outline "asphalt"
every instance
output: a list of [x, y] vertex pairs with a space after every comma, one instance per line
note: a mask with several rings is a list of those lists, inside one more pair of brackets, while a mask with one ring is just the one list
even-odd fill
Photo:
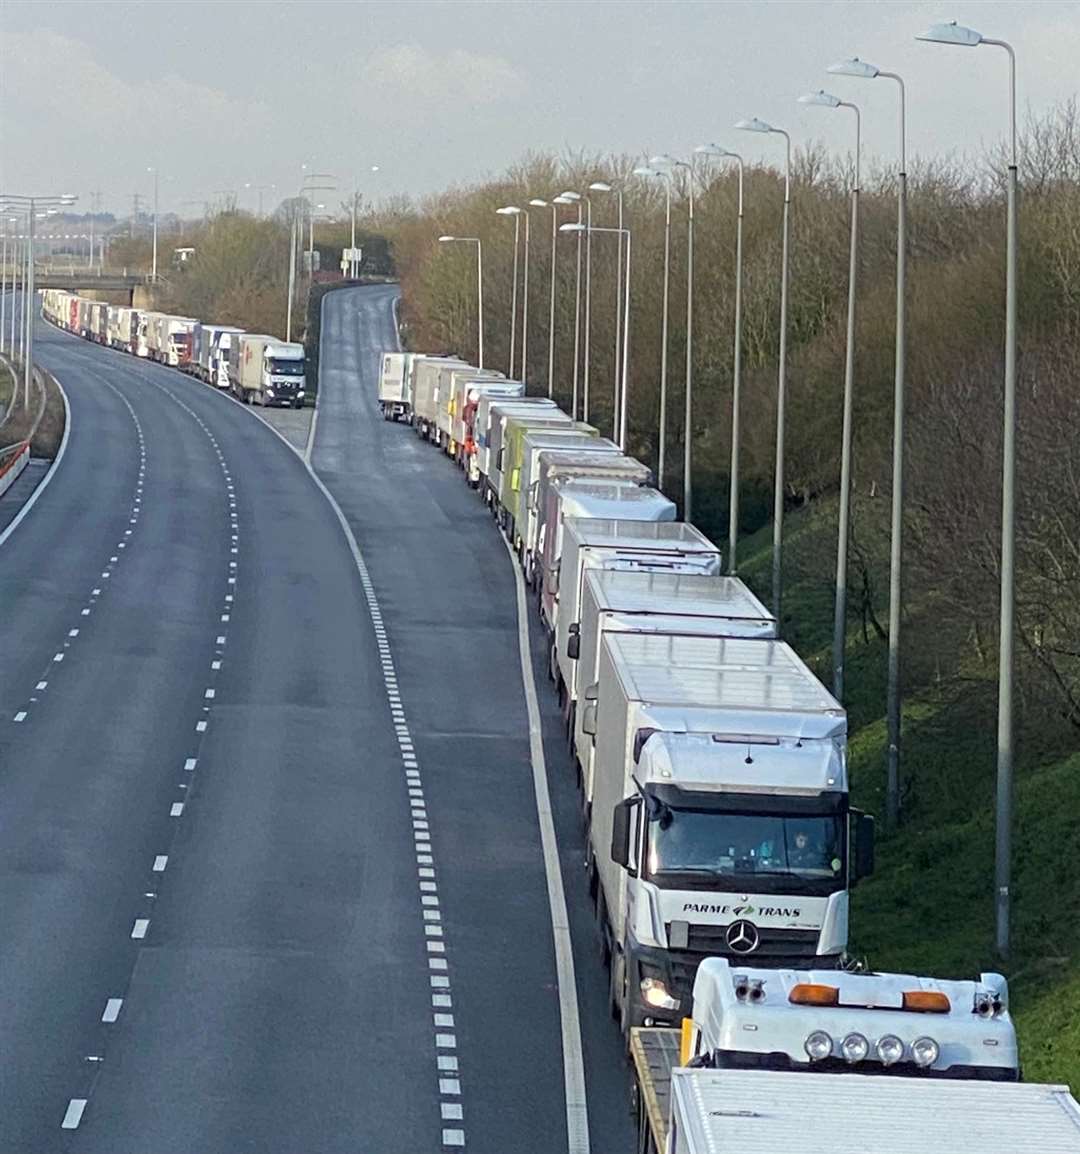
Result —
[[[67, 390], [73, 421], [66, 455], [34, 507], [0, 549], [0, 599], [5, 611], [0, 688], [0, 1152], [15, 1154], [417, 1153], [464, 1145], [469, 1151], [549, 1154], [566, 1148], [560, 1003], [517, 648], [513, 568], [492, 522], [453, 464], [403, 426], [382, 422], [374, 401], [377, 352], [393, 345], [393, 285], [328, 293], [324, 305], [322, 373], [313, 462], [359, 545], [359, 565], [334, 509], [298, 456], [273, 431], [226, 397], [176, 373], [39, 326], [35, 352]], [[536, 646], [548, 768], [574, 947], [593, 1152], [632, 1149], [625, 1062], [607, 1002], [587, 898], [575, 787]]]
[[[562, 1057], [552, 932], [528, 748], [528, 726], [517, 647], [512, 564], [489, 513], [452, 462], [405, 425], [382, 420], [376, 404], [379, 353], [397, 346], [393, 310], [397, 286], [370, 286], [333, 292], [324, 297], [319, 404], [312, 463], [345, 512], [367, 561], [383, 614], [427, 787], [442, 875], [443, 912], [454, 984], [468, 1144], [473, 1151], [545, 1153], [567, 1149]], [[591, 1149], [598, 1154], [631, 1150], [635, 1141], [628, 1109], [628, 1073], [618, 1033], [607, 1011], [607, 974], [601, 965], [587, 890], [577, 795], [556, 702], [545, 676], [541, 637], [534, 628], [534, 668], [545, 728], [545, 753], [573, 939], [588, 1097]]]

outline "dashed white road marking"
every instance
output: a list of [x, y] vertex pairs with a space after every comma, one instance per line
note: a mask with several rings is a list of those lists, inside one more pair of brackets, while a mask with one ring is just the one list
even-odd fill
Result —
[[81, 1121], [88, 1100], [84, 1098], [72, 1098], [69, 1103], [61, 1124], [61, 1128], [71, 1130], [77, 1129]]
[[37, 683], [35, 688], [39, 691], [46, 689], [48, 684], [47, 680], [42, 680]]
[[14, 715], [13, 722], [21, 722], [25, 719], [27, 715], [27, 711], [19, 711]]
[[182, 816], [184, 808], [184, 803], [178, 802], [171, 804], [170, 811], [170, 817], [178, 817]]
[[120, 1013], [123, 1002], [123, 998], [109, 998], [107, 1002], [102, 1016], [101, 1021], [107, 1023], [113, 1023], [117, 1021]]
[[154, 872], [164, 872], [167, 867], [168, 859], [168, 855], [157, 855], [154, 860], [153, 869]]
[[149, 919], [143, 918], [136, 918], [130, 935], [132, 939], [140, 940], [145, 938], [149, 925]]
[[197, 759], [192, 757], [185, 760], [184, 769], [189, 772], [195, 770], [197, 763]]
[[59, 652], [54, 655], [53, 662], [62, 662], [64, 659], [64, 652]]

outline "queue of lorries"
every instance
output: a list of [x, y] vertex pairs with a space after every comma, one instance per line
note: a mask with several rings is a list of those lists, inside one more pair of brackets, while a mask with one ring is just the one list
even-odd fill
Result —
[[548, 637], [549, 660], [580, 785], [590, 890], [610, 981], [610, 1004], [632, 1056], [640, 1154], [784, 1153], [1005, 1154], [1080, 1151], [1080, 1108], [1066, 1087], [1023, 1084], [1005, 977], [986, 972], [976, 981], [947, 981], [910, 975], [853, 971], [847, 957], [849, 892], [873, 868], [873, 821], [849, 804], [846, 711], [777, 632], [775, 619], [741, 579], [723, 575], [721, 552], [654, 487], [650, 469], [544, 396], [527, 396], [523, 384], [450, 355], [383, 352], [377, 397], [385, 419], [406, 422], [459, 463], [469, 484], [478, 489], [519, 558]]
[[240, 401], [262, 405], [303, 407], [307, 395], [303, 344], [285, 342], [266, 334], [249, 333], [232, 326], [206, 323], [192, 318], [92, 300], [63, 290], [49, 289], [43, 293], [43, 315], [55, 324], [87, 340], [165, 364], [191, 374], [220, 389], [231, 391]]

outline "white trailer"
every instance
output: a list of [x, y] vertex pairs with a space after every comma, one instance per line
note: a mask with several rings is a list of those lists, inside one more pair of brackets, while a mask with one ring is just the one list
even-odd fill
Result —
[[[558, 578], [559, 605], [555, 625], [554, 667], [558, 670], [557, 683], [565, 709], [569, 710], [577, 696], [576, 663], [568, 657], [570, 632], [580, 628], [580, 606], [586, 570], [598, 568], [720, 574], [722, 565], [721, 550], [693, 526], [683, 522], [660, 520], [603, 519], [578, 517], [565, 522]], [[632, 500], [627, 506], [626, 518], [634, 516]]]
[[575, 422], [557, 406], [535, 406], [512, 400], [505, 402], [497, 402], [491, 406], [488, 436], [488, 464], [487, 481], [491, 504], [496, 514], [501, 516], [503, 505], [503, 491], [506, 485], [505, 472], [508, 465], [509, 440], [516, 422], [518, 429], [533, 428], [549, 428], [555, 426], [572, 426]]
[[873, 869], [873, 820], [849, 808], [845, 711], [786, 643], [769, 640], [608, 633], [602, 641], [597, 684], [582, 688], [582, 730], [595, 744], [589, 831], [589, 870], [611, 958], [611, 997], [625, 1030], [651, 1021], [675, 1022], [687, 1012], [697, 964], [708, 955], [721, 955], [759, 966], [838, 966], [847, 947], [849, 888]]
[[463, 444], [461, 418], [465, 402], [465, 390], [468, 384], [474, 381], [491, 380], [506, 380], [504, 374], [492, 369], [462, 368], [447, 366], [440, 370], [435, 419], [438, 442], [450, 456], [460, 460]]
[[475, 446], [474, 459], [476, 482], [486, 501], [490, 502], [492, 494], [490, 482], [490, 473], [492, 465], [492, 442], [493, 436], [501, 447], [501, 416], [496, 410], [496, 406], [513, 404], [525, 411], [531, 407], [558, 410], [558, 405], [548, 397], [507, 396], [493, 388], [478, 394], [473, 422], [473, 438]]
[[[604, 637], [610, 634], [638, 634], [729, 637], [769, 640], [777, 636], [775, 618], [738, 577], [660, 571], [633, 571], [596, 569], [585, 572], [579, 630], [571, 624], [566, 654], [574, 667], [574, 678], [566, 687], [574, 702], [580, 689], [596, 684], [599, 678], [600, 652]], [[593, 744], [582, 729], [583, 712], [571, 705], [570, 713], [574, 734], [574, 742], [585, 798], [592, 796]]]
[[558, 681], [555, 654], [564, 541], [567, 527], [572, 522], [588, 520], [613, 520], [674, 522], [677, 510], [673, 502], [641, 481], [641, 471], [646, 467], [630, 458], [632, 464], [623, 466], [629, 476], [623, 476], [621, 470], [602, 480], [589, 476], [560, 478], [548, 488], [544, 501], [544, 522], [541, 530], [542, 544], [540, 548], [540, 613], [550, 633], [552, 679]]
[[185, 368], [191, 364], [194, 349], [195, 331], [200, 323], [194, 318], [172, 315], [164, 315], [159, 319], [158, 358], [162, 363], [172, 367]]
[[232, 341], [242, 334], [243, 330], [234, 326], [212, 325], [204, 324], [198, 336], [197, 345], [197, 364], [196, 373], [203, 381], [220, 389], [229, 389], [228, 364], [228, 356]]
[[410, 378], [409, 368], [413, 354], [402, 352], [384, 352], [382, 356], [378, 389], [378, 401], [384, 419], [397, 421], [410, 415], [411, 405], [408, 389]]
[[552, 461], [564, 457], [580, 456], [584, 451], [613, 458], [621, 458], [625, 456], [613, 441], [582, 430], [572, 433], [556, 428], [539, 431], [529, 431], [523, 438], [516, 509], [514, 513], [514, 529], [520, 541], [520, 548], [526, 579], [532, 582], [533, 556], [537, 541], [539, 520], [538, 514], [539, 481], [542, 457], [549, 466]]
[[524, 382], [492, 379], [470, 381], [465, 387], [465, 397], [460, 419], [456, 424], [456, 434], [463, 442], [464, 464], [468, 483], [475, 488], [479, 486], [480, 474], [477, 458], [477, 424], [480, 402], [483, 397], [503, 399], [524, 399]]
[[150, 359], [156, 359], [156, 354], [158, 331], [158, 321], [162, 314], [154, 311], [139, 311], [138, 316], [138, 328], [137, 341], [135, 349], [136, 355]]
[[304, 350], [301, 344], [283, 342], [267, 334], [233, 333], [229, 356], [229, 377], [231, 390], [245, 403], [302, 407], [305, 396], [305, 377]]
[[411, 419], [418, 434], [426, 439], [434, 441], [436, 437], [436, 417], [439, 393], [440, 373], [444, 367], [470, 368], [467, 362], [455, 357], [422, 355], [416, 354], [410, 362], [409, 369], [410, 378], [409, 391], [412, 406]]

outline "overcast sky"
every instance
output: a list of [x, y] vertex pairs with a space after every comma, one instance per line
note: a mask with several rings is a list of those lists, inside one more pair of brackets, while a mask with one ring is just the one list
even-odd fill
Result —
[[1002, 50], [917, 44], [912, 35], [936, 20], [956, 19], [1017, 48], [1020, 108], [1039, 112], [1075, 93], [1080, 57], [1080, 4], [1051, 2], [934, 4], [899, 2], [631, 2], [469, 3], [446, 0], [334, 3], [311, 0], [187, 0], [127, 2], [0, 0], [0, 190], [15, 192], [75, 191], [86, 208], [92, 191], [101, 190], [105, 209], [128, 214], [133, 193], [152, 194], [151, 165], [161, 172], [161, 209], [198, 215], [197, 203], [235, 189], [242, 207], [254, 208], [259, 184], [267, 208], [298, 187], [302, 164], [337, 175], [344, 200], [355, 179], [364, 195], [420, 194], [499, 172], [529, 150], [682, 154], [707, 139], [744, 150], [748, 157], [780, 157], [779, 142], [730, 130], [735, 118], [756, 115], [789, 129], [796, 143], [813, 137], [840, 151], [851, 149], [852, 125], [845, 111], [797, 106], [794, 97], [820, 85], [862, 103], [867, 153], [890, 159], [895, 150], [896, 93], [892, 84], [826, 77], [824, 66], [852, 53], [905, 76], [908, 83], [909, 149], [921, 156], [981, 148], [1003, 136], [1007, 113], [1007, 68]]

